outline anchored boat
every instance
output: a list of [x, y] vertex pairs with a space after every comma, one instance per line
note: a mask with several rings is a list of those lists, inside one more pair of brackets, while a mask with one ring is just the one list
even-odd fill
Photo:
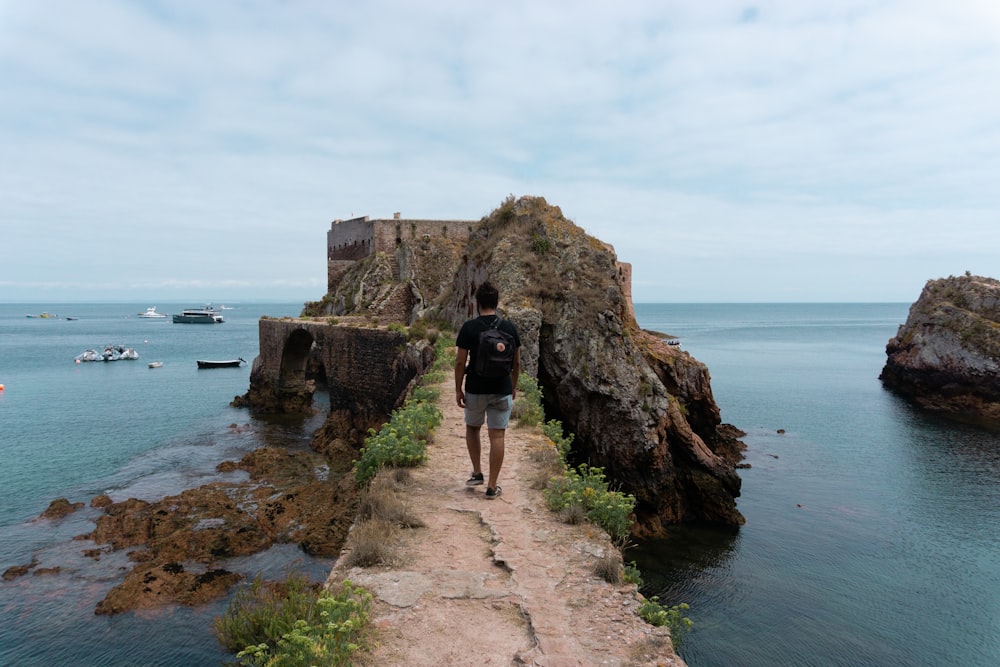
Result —
[[173, 323], [203, 323], [208, 324], [223, 323], [224, 319], [222, 315], [216, 312], [214, 308], [209, 304], [202, 308], [196, 309], [184, 309], [181, 314], [175, 314], [172, 319]]
[[196, 362], [199, 369], [206, 368], [238, 367], [246, 362], [241, 358], [230, 360], [197, 360]]

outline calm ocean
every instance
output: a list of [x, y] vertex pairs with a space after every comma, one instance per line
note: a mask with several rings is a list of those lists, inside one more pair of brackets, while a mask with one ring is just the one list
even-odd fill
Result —
[[[89, 508], [90, 498], [105, 492], [115, 500], [134, 497], [152, 500], [218, 479], [240, 477], [215, 473], [215, 466], [265, 444], [307, 448], [311, 435], [323, 418], [285, 422], [253, 420], [247, 411], [228, 406], [233, 397], [248, 391], [250, 365], [258, 351], [258, 323], [260, 316], [299, 316], [303, 303], [234, 304], [223, 312], [227, 322], [215, 325], [185, 324], [135, 317], [154, 304], [161, 313], [174, 313], [200, 303], [48, 304], [0, 304], [0, 437], [0, 571], [38, 559], [38, 568], [60, 567], [58, 574], [28, 575], [0, 584], [0, 665], [8, 667], [64, 665], [151, 666], [219, 665], [227, 657], [210, 632], [211, 619], [225, 609], [225, 602], [196, 609], [181, 608], [108, 617], [94, 615], [94, 606], [120, 579], [121, 569], [130, 566], [122, 553], [103, 557], [98, 563], [80, 553], [94, 544], [70, 539], [91, 530], [97, 513]], [[225, 567], [253, 576], [258, 570], [278, 576], [294, 563], [315, 580], [324, 580], [333, 562], [305, 558], [293, 547], [281, 547], [256, 557], [230, 561]], [[75, 364], [74, 357], [89, 348], [101, 350], [112, 343], [136, 348], [139, 360]], [[55, 497], [89, 505], [60, 522], [33, 521]], [[239, 368], [197, 370], [196, 359], [230, 359], [238, 356], [249, 363]], [[26, 318], [44, 311], [61, 316], [57, 319]], [[162, 368], [148, 368], [149, 361], [163, 361]], [[250, 425], [238, 433], [230, 425]]]
[[[908, 304], [636, 305], [642, 326], [680, 336], [683, 347], [708, 366], [723, 420], [747, 431], [748, 460], [739, 506], [748, 523], [737, 532], [678, 528], [670, 541], [643, 544], [631, 554], [643, 572], [647, 592], [670, 604], [686, 600], [696, 625], [680, 651], [692, 667], [953, 665], [991, 667], [1000, 661], [1000, 435], [922, 415], [883, 390], [877, 378], [885, 359], [884, 346], [906, 316]], [[61, 572], [0, 582], [0, 665], [218, 665], [225, 657], [207, 627], [225, 605], [97, 617], [92, 610], [128, 565], [123, 555], [104, 556], [98, 563], [80, 555], [89, 544], [70, 539], [91, 529], [95, 512], [87, 508], [59, 522], [31, 521], [56, 497], [85, 502], [97, 494], [152, 499], [219, 478], [214, 465], [267, 443], [304, 448], [322, 416], [303, 422], [260, 421], [227, 404], [248, 387], [249, 367], [198, 371], [196, 358], [255, 357], [259, 316], [298, 315], [303, 304], [235, 304], [223, 325], [180, 325], [135, 317], [152, 303], [90, 305], [0, 304], [0, 526], [0, 571], [37, 559], [39, 568], [61, 566]], [[251, 576], [258, 571], [277, 576], [302, 556], [292, 547], [226, 565]], [[73, 364], [75, 354], [109, 344], [129, 344], [141, 353], [138, 361]], [[321, 580], [333, 563], [306, 559], [300, 567]], [[44, 310], [80, 320], [25, 318]], [[200, 304], [155, 304], [162, 313]], [[235, 433], [230, 424], [250, 425]]]
[[748, 521], [737, 533], [704, 529], [677, 529], [668, 541], [644, 545], [632, 555], [644, 577], [647, 595], [658, 594], [664, 604], [688, 603], [695, 626], [680, 650], [691, 667], [928, 666], [994, 667], [1000, 664], [1000, 434], [923, 415], [881, 388], [878, 376], [885, 362], [885, 344], [905, 319], [909, 304], [636, 305], [641, 326], [680, 336], [682, 347], [708, 366], [723, 420], [746, 430], [747, 461], [739, 507]]

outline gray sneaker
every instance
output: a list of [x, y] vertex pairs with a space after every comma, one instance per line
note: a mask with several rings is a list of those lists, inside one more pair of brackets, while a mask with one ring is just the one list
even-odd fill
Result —
[[468, 486], [475, 486], [484, 484], [484, 477], [483, 473], [473, 473], [467, 481], [466, 484]]
[[498, 485], [494, 488], [487, 488], [485, 495], [485, 499], [494, 499], [498, 497], [502, 494], [502, 488]]

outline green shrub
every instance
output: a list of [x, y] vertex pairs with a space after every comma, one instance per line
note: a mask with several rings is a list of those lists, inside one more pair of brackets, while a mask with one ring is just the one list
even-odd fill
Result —
[[568, 457], [572, 443], [575, 438], [575, 434], [564, 435], [562, 423], [557, 420], [548, 420], [542, 427], [543, 434], [551, 440], [554, 444], [564, 462]]
[[531, 249], [535, 254], [545, 254], [552, 250], [552, 244], [550, 240], [536, 233], [533, 237]]
[[670, 631], [672, 643], [675, 649], [679, 648], [684, 635], [693, 628], [694, 622], [683, 614], [690, 608], [688, 604], [684, 603], [668, 608], [663, 607], [658, 601], [658, 597], [654, 596], [643, 601], [637, 612], [642, 619], [654, 626], [666, 626]]
[[642, 587], [644, 583], [642, 578], [641, 573], [634, 560], [624, 566], [624, 578], [627, 583], [635, 584], [638, 588]]
[[518, 379], [517, 396], [512, 409], [512, 415], [517, 421], [517, 427], [537, 427], [544, 421], [544, 411], [542, 405], [542, 392], [536, 379], [526, 374], [521, 374]]
[[340, 591], [335, 594], [325, 591], [319, 593], [314, 605], [318, 618], [312, 621], [297, 619], [275, 644], [264, 642], [248, 645], [237, 654], [241, 664], [256, 667], [307, 667], [313, 665], [347, 665], [352, 663], [351, 656], [362, 648], [367, 637], [372, 595], [365, 590], [353, 587], [350, 581], [344, 581]]
[[427, 387], [422, 385], [414, 388], [411, 394], [410, 400], [417, 401], [436, 402], [440, 395], [440, 390], [435, 387]]
[[[212, 632], [225, 648], [234, 653], [253, 646], [255, 655], [267, 655], [269, 661], [282, 641], [291, 634], [303, 635], [305, 628], [318, 629], [332, 621], [342, 623], [352, 618], [352, 623], [362, 623], [367, 617], [366, 592], [351, 588], [349, 583], [335, 596], [311, 583], [304, 574], [291, 569], [283, 582], [266, 581], [259, 575], [249, 584], [237, 590], [223, 614], [212, 621]], [[291, 662], [261, 662], [240, 653], [239, 656], [246, 665], [299, 664]], [[346, 638], [342, 632], [337, 638]]]
[[450, 336], [441, 336], [434, 342], [435, 360], [432, 366], [432, 370], [446, 372], [453, 370], [456, 358], [456, 350]]
[[441, 422], [442, 416], [440, 411], [433, 403], [421, 400], [408, 400], [403, 407], [393, 412], [389, 422], [384, 425], [381, 430], [369, 429], [369, 434], [360, 452], [361, 458], [354, 462], [354, 472], [357, 483], [364, 483], [371, 479], [382, 466], [413, 467], [426, 461], [426, 439]]
[[621, 539], [627, 536], [632, 524], [632, 515], [635, 505], [635, 496], [617, 491], [610, 491], [602, 468], [582, 464], [575, 469], [567, 467], [563, 476], [552, 479], [543, 494], [551, 510], [560, 511], [571, 506], [579, 506], [584, 510], [588, 519], [605, 529], [613, 539]]

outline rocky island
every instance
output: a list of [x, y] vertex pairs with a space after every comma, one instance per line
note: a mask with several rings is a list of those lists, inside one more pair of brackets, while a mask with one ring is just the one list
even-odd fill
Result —
[[967, 274], [928, 281], [916, 302], [912, 304], [906, 321], [886, 346], [887, 362], [879, 376], [884, 386], [926, 410], [966, 419], [1000, 424], [1000, 280]]

